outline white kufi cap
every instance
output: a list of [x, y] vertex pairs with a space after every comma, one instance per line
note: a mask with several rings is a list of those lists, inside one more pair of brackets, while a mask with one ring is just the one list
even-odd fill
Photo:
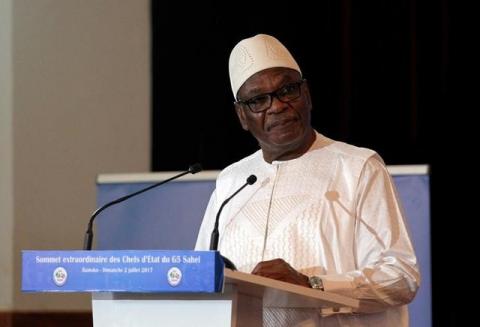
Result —
[[278, 67], [290, 68], [297, 71], [301, 74], [300, 68], [286, 47], [275, 38], [271, 36], [263, 34], [258, 34], [256, 36], [242, 40], [234, 47], [230, 55], [229, 62], [229, 72], [231, 85], [234, 97], [236, 98], [238, 90], [248, 78], [258, 72], [269, 68]]

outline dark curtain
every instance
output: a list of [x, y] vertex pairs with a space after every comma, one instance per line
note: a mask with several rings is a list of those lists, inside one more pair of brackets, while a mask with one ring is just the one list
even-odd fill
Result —
[[442, 85], [445, 81], [445, 36], [442, 31], [443, 16], [441, 3], [423, 8], [411, 0], [355, 2], [345, 0], [322, 2], [314, 5], [306, 1], [278, 1], [260, 6], [252, 1], [233, 5], [218, 1], [205, 1], [187, 4], [180, 2], [152, 2], [153, 73], [152, 170], [181, 170], [191, 162], [200, 161], [206, 169], [220, 169], [257, 149], [255, 141], [240, 128], [232, 104], [233, 99], [228, 78], [228, 57], [231, 49], [240, 39], [260, 33], [273, 34], [289, 48], [299, 63], [312, 91], [314, 107], [312, 122], [317, 130], [332, 138], [375, 149], [390, 164], [431, 163], [429, 141], [433, 122], [431, 116], [437, 109], [442, 100]]

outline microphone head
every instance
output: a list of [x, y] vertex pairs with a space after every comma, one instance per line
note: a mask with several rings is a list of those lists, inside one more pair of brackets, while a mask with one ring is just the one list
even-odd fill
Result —
[[254, 184], [257, 180], [257, 177], [256, 176], [252, 174], [253, 175], [250, 175], [247, 179], [247, 183], [250, 185]]
[[196, 163], [190, 166], [188, 171], [193, 174], [197, 173], [201, 171], [202, 171], [202, 167], [200, 163]]

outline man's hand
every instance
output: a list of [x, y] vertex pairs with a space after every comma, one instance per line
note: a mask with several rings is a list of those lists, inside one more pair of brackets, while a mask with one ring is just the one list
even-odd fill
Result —
[[307, 276], [300, 273], [293, 268], [286, 262], [282, 259], [274, 259], [274, 260], [259, 262], [253, 270], [252, 274], [274, 279], [290, 283], [307, 287], [310, 287], [309, 281]]

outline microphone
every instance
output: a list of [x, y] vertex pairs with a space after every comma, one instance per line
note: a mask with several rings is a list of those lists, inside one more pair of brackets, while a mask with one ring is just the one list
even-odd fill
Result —
[[190, 173], [193, 174], [200, 172], [202, 169], [201, 164], [197, 163], [190, 166], [188, 170], [172, 177], [163, 181], [154, 184], [150, 186], [145, 188], [112, 201], [107, 203], [96, 210], [95, 210], [90, 219], [88, 225], [87, 230], [85, 234], [83, 250], [92, 250], [93, 234], [93, 221], [102, 211], [111, 206], [117, 204], [135, 196], [159, 186], [173, 180]]
[[[252, 174], [246, 179], [246, 183], [243, 185], [234, 193], [224, 201], [221, 205], [217, 214], [213, 230], [211, 235], [210, 246], [210, 250], [217, 251], [218, 247], [219, 237], [219, 231], [218, 229], [219, 225], [219, 221], [220, 215], [225, 205], [235, 196], [248, 185], [252, 185], [257, 181], [257, 177]], [[224, 260], [226, 267], [236, 271], [236, 269], [234, 265], [229, 259], [222, 256]]]

